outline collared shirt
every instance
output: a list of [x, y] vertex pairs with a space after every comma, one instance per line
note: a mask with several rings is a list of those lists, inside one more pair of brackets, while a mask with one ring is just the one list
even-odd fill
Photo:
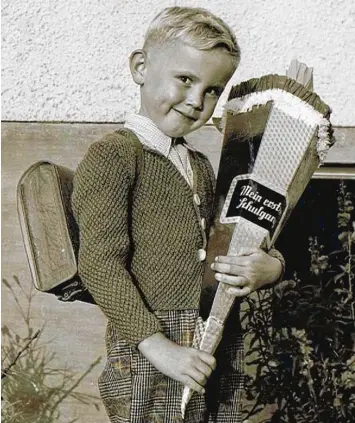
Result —
[[192, 148], [185, 143], [174, 144], [172, 138], [166, 135], [156, 126], [152, 120], [144, 116], [137, 114], [128, 114], [124, 126], [126, 128], [133, 131], [138, 137], [142, 144], [158, 152], [168, 158], [176, 167], [190, 186], [192, 189], [193, 183], [193, 173], [189, 157], [188, 150]]

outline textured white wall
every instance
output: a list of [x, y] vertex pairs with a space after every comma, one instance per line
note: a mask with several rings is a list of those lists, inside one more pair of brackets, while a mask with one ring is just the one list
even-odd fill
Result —
[[[138, 91], [131, 80], [128, 69], [128, 56], [133, 49], [141, 46], [143, 35], [148, 24], [158, 11], [166, 6], [178, 5], [199, 6], [208, 8], [226, 20], [236, 32], [242, 51], [242, 63], [233, 78], [233, 84], [249, 78], [269, 73], [284, 73], [291, 60], [295, 58], [315, 68], [315, 90], [333, 109], [333, 124], [345, 126], [355, 126], [355, 0], [190, 0], [186, 1], [152, 0], [55, 0], [3, 0], [2, 87], [2, 119], [7, 120], [30, 121], [84, 121], [89, 122], [122, 121], [126, 112], [135, 110], [138, 106]], [[225, 101], [225, 95], [221, 100], [216, 114], [221, 114], [221, 106]]]

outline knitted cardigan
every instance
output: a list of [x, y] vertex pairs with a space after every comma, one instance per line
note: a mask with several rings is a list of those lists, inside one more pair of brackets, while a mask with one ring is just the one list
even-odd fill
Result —
[[[189, 151], [195, 180], [193, 191], [170, 160], [156, 152], [143, 147], [142, 162], [138, 174], [138, 180], [133, 193], [137, 169], [137, 155], [130, 135], [113, 133], [91, 146], [76, 171], [72, 199], [73, 210], [79, 227], [80, 237], [80, 246], [78, 262], [79, 274], [95, 300], [113, 325], [121, 338], [134, 345], [162, 329], [153, 311], [198, 309], [203, 271], [203, 264], [198, 257], [198, 250], [206, 247], [206, 237], [200, 219], [205, 218], [207, 234], [212, 220], [214, 177], [212, 168], [207, 158], [201, 152]], [[193, 199], [197, 193], [202, 203], [198, 207]]]

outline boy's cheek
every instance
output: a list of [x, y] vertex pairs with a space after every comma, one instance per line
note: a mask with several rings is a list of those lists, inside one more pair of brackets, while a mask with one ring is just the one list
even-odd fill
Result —
[[203, 117], [201, 117], [201, 122], [202, 120], [201, 126], [207, 123], [211, 118], [215, 109], [216, 105], [216, 104], [212, 107], [210, 107], [208, 111], [207, 110]]

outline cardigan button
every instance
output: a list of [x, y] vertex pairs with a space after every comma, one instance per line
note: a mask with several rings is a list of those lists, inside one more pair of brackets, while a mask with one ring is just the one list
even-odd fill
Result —
[[200, 224], [201, 222], [201, 226], [204, 231], [206, 228], [206, 222], [205, 218], [202, 218]]
[[196, 192], [193, 197], [194, 199], [195, 204], [198, 206], [201, 204], [200, 198], [198, 194]]
[[199, 249], [198, 252], [198, 258], [200, 261], [204, 261], [206, 258], [206, 250], [202, 249]]

